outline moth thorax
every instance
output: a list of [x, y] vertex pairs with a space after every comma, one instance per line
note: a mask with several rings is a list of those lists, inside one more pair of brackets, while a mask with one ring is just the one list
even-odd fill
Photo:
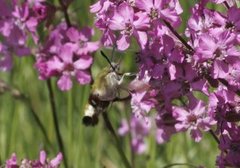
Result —
[[108, 84], [109, 85], [112, 87], [114, 87], [118, 86], [118, 83], [120, 79], [120, 76], [115, 72], [111, 72], [106, 76]]

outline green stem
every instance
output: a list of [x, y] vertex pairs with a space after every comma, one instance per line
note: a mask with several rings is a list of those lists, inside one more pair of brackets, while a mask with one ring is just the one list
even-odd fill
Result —
[[[27, 108], [29, 108], [29, 110], [35, 121], [38, 126], [39, 126], [40, 130], [42, 133], [45, 139], [48, 146], [52, 149], [53, 149], [53, 146], [51, 144], [49, 139], [47, 135], [46, 129], [45, 129], [43, 124], [38, 116], [34, 110], [33, 106], [31, 102], [31, 99], [19, 90], [8, 85], [8, 84], [1, 80], [1, 84], [5, 86], [6, 91], [9, 91], [11, 93], [12, 97], [16, 99], [17, 100], [19, 100], [24, 103]], [[13, 107], [15, 107], [14, 105]], [[13, 113], [12, 115], [14, 115]], [[9, 130], [11, 130], [10, 128]]]
[[192, 52], [195, 50], [186, 42], [184, 38], [180, 35], [179, 34], [171, 25], [170, 23], [163, 19], [164, 24], [168, 27], [173, 34], [181, 41], [184, 46]]
[[229, 9], [230, 7], [227, 1], [225, 1], [223, 2], [226, 8]]
[[68, 93], [67, 103], [68, 105], [68, 134], [69, 132], [68, 137], [68, 157], [71, 158], [72, 158], [72, 135], [73, 131], [72, 126], [72, 121], [73, 117], [72, 115], [73, 111], [72, 106], [72, 92], [71, 89]]
[[129, 128], [130, 131], [128, 135], [129, 137], [129, 144], [130, 148], [131, 162], [132, 168], [135, 168], [135, 155], [132, 145], [132, 140], [133, 138], [131, 132], [131, 115], [132, 114], [128, 115], [127, 110], [125, 111], [126, 115]]
[[198, 168], [200, 166], [196, 166], [192, 164], [184, 163], [172, 163], [174, 164], [170, 164], [163, 167], [163, 168], [167, 168], [171, 167], [178, 166], [182, 165], [194, 168]]
[[210, 133], [213, 137], [215, 141], [219, 144], [220, 144], [220, 141], [217, 136], [213, 131], [214, 130], [209, 130]]
[[69, 16], [67, 11], [68, 7], [64, 2], [63, 0], [59, 0], [59, 2], [62, 8], [63, 14], [64, 12], [64, 17], [66, 21], [68, 28], [71, 27], [70, 17]]
[[123, 150], [122, 149], [120, 142], [116, 134], [110, 121], [108, 117], [106, 112], [103, 112], [103, 118], [107, 128], [112, 135], [116, 142], [116, 146], [121, 157], [123, 162], [124, 163], [126, 168], [131, 168], [131, 166]]
[[147, 168], [149, 168], [156, 167], [155, 163], [156, 159], [155, 161], [156, 157], [156, 141], [154, 137], [155, 136], [150, 136], [150, 157], [147, 164]]
[[58, 144], [59, 148], [63, 155], [63, 161], [65, 168], [68, 168], [67, 159], [65, 152], [62, 138], [60, 132], [58, 120], [57, 115], [55, 99], [53, 91], [51, 84], [51, 80], [47, 80], [47, 86], [48, 88], [50, 101], [52, 114], [53, 116], [53, 120], [56, 133], [56, 137]]
[[35, 112], [31, 103], [29, 99], [25, 99], [25, 101], [24, 101], [26, 105], [29, 109], [35, 121], [39, 127], [49, 147], [53, 150], [53, 147], [47, 135], [46, 129], [45, 129], [43, 124], [40, 119]]

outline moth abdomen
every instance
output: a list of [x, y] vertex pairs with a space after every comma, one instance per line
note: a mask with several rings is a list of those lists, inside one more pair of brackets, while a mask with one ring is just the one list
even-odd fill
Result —
[[84, 116], [82, 120], [82, 123], [86, 126], [94, 126], [98, 124], [98, 116], [92, 115], [94, 116]]

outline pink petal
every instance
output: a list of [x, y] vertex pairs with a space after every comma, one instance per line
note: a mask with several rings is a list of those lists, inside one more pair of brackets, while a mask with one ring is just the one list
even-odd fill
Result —
[[50, 72], [54, 71], [58, 71], [58, 72], [62, 71], [64, 67], [64, 62], [63, 64], [57, 56], [53, 56], [55, 57], [51, 57], [53, 58], [51, 59], [46, 62], [48, 71]]
[[85, 71], [78, 71], [76, 75], [76, 77], [79, 83], [83, 85], [85, 84], [89, 84], [91, 81], [91, 76], [89, 72]]
[[190, 135], [191, 133], [191, 137], [197, 142], [201, 142], [200, 141], [202, 138], [202, 134], [198, 129], [196, 130], [191, 130]]
[[147, 42], [147, 36], [146, 32], [140, 31], [135, 31], [137, 32], [133, 34], [136, 36], [137, 40], [140, 45], [141, 49], [144, 49]]
[[224, 62], [219, 60], [215, 60], [214, 64], [213, 75], [213, 76], [215, 79], [220, 78], [226, 78], [228, 74], [229, 70], [229, 66], [228, 64]]
[[117, 42], [118, 49], [122, 51], [126, 50], [130, 45], [130, 40], [128, 36], [122, 35], [118, 41]]
[[76, 42], [79, 40], [79, 34], [78, 30], [72, 27], [68, 29], [66, 33], [67, 37], [71, 40], [69, 41]]
[[73, 53], [73, 45], [72, 45], [69, 43], [68, 43], [63, 46], [62, 47], [60, 50], [60, 51], [59, 55], [66, 64], [71, 63], [72, 63]]
[[81, 69], [82, 70], [86, 69], [90, 67], [93, 61], [92, 57], [87, 55], [83, 55], [85, 56], [81, 56], [75, 63], [74, 61], [74, 67], [77, 69]]
[[97, 51], [99, 47], [100, 43], [98, 41], [96, 42], [88, 42], [87, 45], [88, 52], [91, 52], [89, 53]]
[[95, 13], [101, 10], [102, 7], [101, 2], [101, 1], [99, 1], [94, 4], [90, 6], [90, 11], [91, 13]]
[[125, 22], [123, 17], [117, 13], [115, 13], [113, 17], [109, 22], [109, 28], [112, 30], [124, 30], [125, 28]]
[[182, 123], [179, 123], [175, 124], [175, 129], [178, 131], [185, 131], [187, 129], [187, 125]]
[[41, 152], [40, 150], [40, 156], [39, 160], [41, 164], [45, 164], [46, 159], [47, 155], [46, 157], [46, 152], [42, 150]]
[[135, 14], [135, 18], [136, 16], [137, 18], [138, 19], [134, 20], [133, 24], [136, 29], [141, 30], [148, 30], [146, 29], [150, 27], [149, 21], [150, 21], [148, 16], [147, 13], [139, 12]]
[[84, 45], [84, 47], [82, 47], [78, 45], [77, 46], [75, 45], [77, 52], [78, 55], [86, 55], [86, 54], [94, 52], [98, 50], [100, 43], [98, 42], [86, 42]]
[[58, 80], [57, 84], [60, 89], [60, 90], [65, 91], [66, 91], [72, 88], [72, 84], [71, 77], [68, 75], [62, 75], [60, 79]]
[[50, 165], [54, 168], [58, 166], [58, 164], [59, 166], [61, 162], [63, 158], [63, 157], [62, 153], [59, 153], [55, 158], [50, 161]]
[[153, 6], [153, 1], [155, 0], [136, 0], [135, 3], [137, 7], [146, 11], [149, 12], [150, 10]]
[[[157, 9], [161, 10], [166, 3], [166, 1], [160, 0], [154, 0], [154, 7]], [[164, 5], [164, 3], [165, 3], [165, 4]]]
[[121, 15], [123, 19], [124, 17], [125, 23], [126, 21], [129, 22], [129, 20], [131, 24], [133, 21], [134, 12], [132, 7], [131, 6], [130, 7], [128, 3], [124, 2], [118, 7], [118, 10], [117, 10], [120, 16]]

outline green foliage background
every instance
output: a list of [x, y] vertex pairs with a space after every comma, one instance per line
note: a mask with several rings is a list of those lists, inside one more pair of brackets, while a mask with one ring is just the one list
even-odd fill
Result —
[[[8, 93], [2, 93], [0, 96], [0, 165], [15, 152], [19, 158], [38, 158], [39, 150], [44, 149], [47, 151], [50, 157], [54, 157], [59, 150], [56, 140], [46, 81], [38, 80], [38, 75], [34, 67], [34, 60], [32, 55], [31, 57], [15, 58], [14, 67], [10, 73], [0, 72], [0, 79], [4, 80], [11, 86], [17, 88], [26, 95], [28, 96], [29, 104], [20, 99], [15, 99]], [[100, 122], [96, 127], [87, 127], [83, 126], [81, 120], [88, 97], [90, 88], [89, 86], [81, 86], [76, 83], [71, 91], [67, 92], [60, 92], [56, 86], [56, 79], [52, 79], [57, 104], [58, 120], [60, 124], [60, 129], [63, 139], [68, 161], [69, 167], [76, 168], [113, 168], [124, 167], [120, 157], [113, 143], [113, 139], [104, 125], [101, 117]], [[149, 145], [149, 149], [145, 155], [135, 156], [136, 162], [136, 168], [160, 168], [173, 163], [190, 163], [196, 165], [202, 165], [210, 168], [215, 166], [215, 161], [217, 154], [217, 144], [210, 135], [206, 133], [203, 139], [200, 143], [196, 143], [189, 137], [189, 133], [174, 135], [168, 143], [160, 145], [156, 144], [154, 136], [151, 136], [146, 140]], [[89, 13], [89, 6], [95, 2], [87, 0], [75, 0], [69, 10], [71, 21], [81, 27], [85, 25], [93, 26], [94, 16]], [[120, 118], [129, 116], [130, 112], [130, 107], [129, 103], [118, 103], [113, 105], [108, 112], [115, 129], [119, 126]], [[117, 56], [122, 57], [122, 71], [135, 71], [135, 59], [134, 52], [138, 50], [131, 45], [131, 49], [125, 53], [118, 53]], [[191, 0], [180, 0], [184, 10], [183, 17], [183, 23], [179, 31], [182, 32], [186, 26], [186, 21], [190, 15], [190, 7], [197, 1]], [[94, 57], [95, 61], [92, 70], [94, 76], [107, 64], [97, 51]], [[47, 142], [34, 118], [30, 106], [45, 126], [50, 143]], [[130, 159], [129, 137], [121, 138], [122, 147]], [[100, 38], [100, 32], [96, 31], [95, 40]], [[219, 11], [223, 8], [212, 5], [208, 6], [212, 8], [218, 8]], [[46, 36], [46, 31], [42, 31], [42, 38]], [[108, 55], [112, 52], [109, 50], [105, 50]], [[57, 0], [49, 2], [59, 4]], [[181, 168], [188, 166], [174, 166]], [[63, 16], [59, 13], [59, 19]]]

